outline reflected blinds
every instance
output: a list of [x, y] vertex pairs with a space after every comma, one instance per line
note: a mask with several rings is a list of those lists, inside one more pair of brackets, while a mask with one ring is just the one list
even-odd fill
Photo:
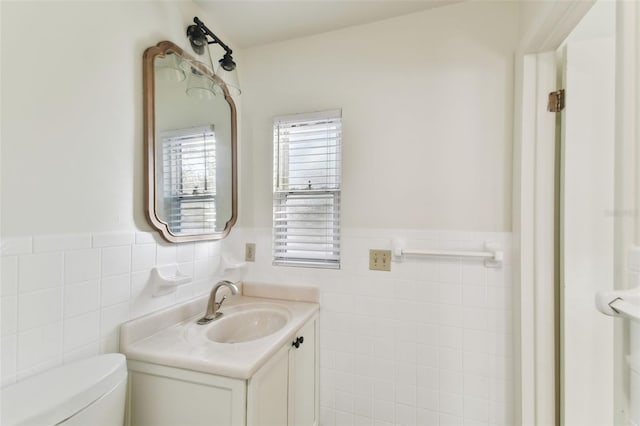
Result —
[[162, 132], [163, 163], [161, 167], [164, 190], [164, 203], [165, 217], [172, 232], [182, 234], [199, 233], [216, 230], [216, 210], [215, 206], [216, 184], [216, 144], [213, 126], [206, 126]]
[[341, 110], [309, 114], [302, 114], [276, 118], [274, 122], [274, 174], [273, 249], [274, 263], [293, 266], [311, 266], [340, 268], [340, 204], [341, 182]]

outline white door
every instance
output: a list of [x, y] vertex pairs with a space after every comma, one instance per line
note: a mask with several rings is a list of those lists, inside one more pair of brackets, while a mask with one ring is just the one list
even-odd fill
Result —
[[567, 106], [562, 115], [560, 189], [560, 296], [561, 422], [568, 426], [639, 424], [632, 403], [639, 395], [633, 353], [635, 328], [625, 319], [617, 319], [604, 315], [596, 309], [596, 295], [600, 294], [600, 304], [608, 314], [615, 313], [608, 303], [617, 299], [615, 291], [636, 286], [640, 260], [630, 263], [638, 212], [634, 210], [637, 188], [635, 149], [637, 136], [630, 138], [624, 131], [631, 124], [622, 120], [628, 106], [624, 100], [635, 89], [621, 71], [623, 48], [629, 39], [621, 39], [620, 19], [625, 19], [619, 8], [637, 7], [631, 2], [601, 1], [597, 2], [572, 33], [561, 50], [563, 57], [563, 77]]

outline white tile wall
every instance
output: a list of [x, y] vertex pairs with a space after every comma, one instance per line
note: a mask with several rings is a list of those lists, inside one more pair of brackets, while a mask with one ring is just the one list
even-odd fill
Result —
[[[150, 233], [111, 233], [30, 237], [5, 239], [2, 243], [1, 324], [0, 330], [1, 368], [2, 386], [57, 365], [95, 354], [118, 351], [119, 325], [131, 318], [159, 309], [208, 291], [216, 280], [220, 253], [219, 242], [203, 242], [172, 245], [157, 241], [157, 237]], [[149, 282], [151, 267], [180, 262], [181, 272], [191, 276], [197, 271], [193, 281], [179, 287], [177, 293], [157, 298], [152, 297]]]
[[[450, 232], [395, 230], [343, 230], [341, 271], [271, 266], [271, 229], [235, 229], [222, 247], [233, 257], [240, 258], [245, 242], [256, 242], [256, 262], [250, 266], [246, 279], [254, 281], [317, 285], [321, 291], [321, 391], [321, 424], [325, 426], [382, 425], [511, 425], [513, 417], [513, 372], [511, 310], [511, 239], [509, 233]], [[368, 250], [372, 248], [389, 249], [393, 238], [404, 238], [411, 247], [481, 250], [485, 241], [498, 242], [505, 248], [505, 265], [499, 269], [489, 269], [477, 260], [445, 260], [430, 258], [414, 258], [392, 263], [392, 272], [368, 271]]]
[[[510, 425], [513, 418], [510, 234], [494, 233], [375, 230], [344, 230], [341, 270], [276, 267], [271, 266], [271, 229], [234, 229], [229, 238], [219, 243], [212, 242], [172, 245], [157, 241], [151, 233], [123, 233], [15, 238], [3, 241], [2, 261], [1, 326], [2, 385], [8, 384], [59, 364], [95, 354], [118, 350], [118, 327], [123, 321], [207, 292], [219, 276], [220, 254], [240, 260], [246, 242], [257, 243], [256, 262], [248, 266], [245, 278], [257, 282], [317, 285], [321, 291], [321, 424], [325, 426], [376, 425]], [[487, 269], [479, 261], [415, 258], [392, 263], [392, 272], [368, 271], [368, 249], [390, 247], [392, 238], [401, 237], [414, 247], [481, 249], [485, 241], [498, 241], [505, 247], [506, 263], [501, 269]], [[181, 272], [194, 277], [193, 282], [179, 287], [175, 294], [152, 298], [149, 279], [152, 266], [178, 262]]]

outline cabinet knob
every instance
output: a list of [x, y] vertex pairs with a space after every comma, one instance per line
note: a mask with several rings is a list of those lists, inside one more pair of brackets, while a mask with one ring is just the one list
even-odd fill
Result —
[[300, 346], [304, 341], [303, 335], [299, 337], [298, 336], [294, 342], [292, 342], [292, 346], [295, 346], [297, 348], [301, 347]]

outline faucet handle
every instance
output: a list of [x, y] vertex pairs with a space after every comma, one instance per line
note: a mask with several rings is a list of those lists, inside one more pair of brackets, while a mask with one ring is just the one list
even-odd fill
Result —
[[216, 306], [218, 310], [222, 305], [223, 303], [227, 298], [227, 295], [223, 295], [222, 300], [221, 298], [220, 302], [216, 302]]

